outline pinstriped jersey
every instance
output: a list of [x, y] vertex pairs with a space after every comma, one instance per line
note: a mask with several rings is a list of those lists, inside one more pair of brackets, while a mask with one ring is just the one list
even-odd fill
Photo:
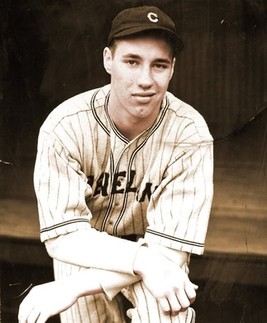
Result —
[[159, 115], [153, 125], [132, 140], [129, 140], [121, 134], [109, 116], [107, 108], [111, 86], [107, 85], [102, 88], [91, 90], [76, 96], [64, 102], [52, 111], [40, 129], [37, 155], [34, 174], [34, 184], [37, 197], [42, 241], [64, 234], [89, 227], [117, 236], [122, 236], [134, 234], [144, 236], [146, 240], [168, 247], [191, 253], [201, 254], [203, 251], [212, 200], [213, 188], [212, 178], [213, 174], [213, 141], [205, 121], [197, 111], [168, 92], [163, 99]]

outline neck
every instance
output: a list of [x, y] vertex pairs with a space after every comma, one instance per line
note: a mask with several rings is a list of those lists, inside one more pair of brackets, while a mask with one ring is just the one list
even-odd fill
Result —
[[154, 120], [148, 123], [147, 120], [137, 119], [133, 117], [132, 118], [126, 117], [123, 114], [119, 113], [113, 113], [108, 108], [109, 114], [110, 116], [115, 125], [122, 135], [126, 137], [127, 139], [132, 140], [142, 133], [144, 131], [150, 127], [154, 122]]
[[118, 129], [127, 139], [132, 140], [135, 138], [148, 128], [148, 127], [146, 124], [142, 125], [141, 123], [135, 124], [128, 122], [123, 123], [125, 124], [120, 123], [119, 127], [115, 122], [115, 124]]
[[151, 127], [157, 118], [160, 108], [154, 110], [153, 113], [146, 116], [139, 115], [138, 113], [132, 114], [128, 111], [124, 109], [119, 109], [112, 99], [112, 95], [109, 100], [108, 107], [108, 113], [111, 119], [121, 134], [130, 140], [134, 139], [144, 131], [150, 127]]

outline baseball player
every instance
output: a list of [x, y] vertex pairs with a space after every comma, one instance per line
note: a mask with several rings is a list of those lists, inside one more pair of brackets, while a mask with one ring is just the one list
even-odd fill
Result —
[[[171, 18], [156, 7], [143, 6], [124, 10], [115, 17], [103, 55], [104, 67], [111, 77], [110, 84], [78, 95], [64, 102], [51, 113], [40, 129], [34, 177], [41, 228], [41, 238], [54, 261], [55, 281], [35, 287], [20, 305], [19, 322], [45, 322], [49, 316], [60, 312], [62, 323], [107, 322], [124, 323], [127, 315], [134, 323], [194, 323], [196, 315], [190, 305], [196, 297], [196, 286], [187, 278], [190, 253], [203, 254], [213, 192], [212, 178], [213, 172], [213, 141], [204, 119], [197, 111], [167, 91], [174, 70], [176, 53], [184, 47]], [[122, 297], [132, 302], [132, 307], [124, 314]]]

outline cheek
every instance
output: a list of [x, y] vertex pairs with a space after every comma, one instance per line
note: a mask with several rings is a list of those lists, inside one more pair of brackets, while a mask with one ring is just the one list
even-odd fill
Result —
[[115, 75], [113, 75], [113, 81], [112, 79], [113, 88], [116, 93], [117, 97], [121, 99], [121, 100], [125, 100], [129, 95], [128, 94], [130, 91], [131, 86], [131, 82], [130, 78], [126, 78], [124, 74], [123, 76], [123, 73], [118, 73]]
[[115, 82], [121, 85], [120, 86], [124, 87], [126, 83], [130, 83], [132, 79], [132, 75], [129, 74], [125, 69], [121, 68], [118, 69], [114, 70], [112, 75], [113, 77], [114, 82]]
[[158, 86], [162, 91], [166, 91], [167, 87], [168, 88], [170, 80], [169, 76], [165, 76], [165, 77], [158, 78], [156, 82]]

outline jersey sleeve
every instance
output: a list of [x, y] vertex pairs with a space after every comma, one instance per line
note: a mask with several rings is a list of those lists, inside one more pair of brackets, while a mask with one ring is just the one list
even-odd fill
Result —
[[148, 225], [145, 236], [145, 240], [174, 249], [190, 253], [201, 254], [204, 252], [204, 244], [207, 231], [212, 201], [213, 195], [213, 140], [203, 122], [204, 128], [198, 130], [193, 122], [189, 122], [185, 127], [182, 135], [179, 139], [174, 150], [173, 157], [166, 170], [162, 182], [152, 196], [148, 209]]
[[88, 228], [91, 214], [85, 202], [85, 197], [91, 194], [91, 189], [87, 182], [85, 175], [81, 172], [81, 167], [77, 161], [73, 158], [61, 142], [49, 134], [44, 131], [40, 131], [38, 142], [38, 148], [34, 172], [34, 186], [37, 198], [41, 237], [41, 242], [55, 237], [81, 229]]

